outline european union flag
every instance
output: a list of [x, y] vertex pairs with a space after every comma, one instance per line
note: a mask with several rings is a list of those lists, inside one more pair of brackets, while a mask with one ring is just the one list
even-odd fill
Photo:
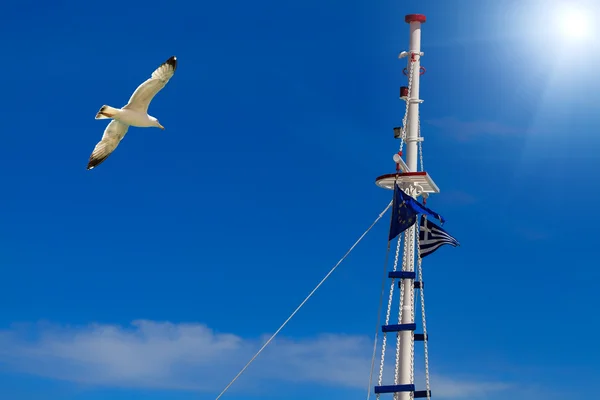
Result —
[[392, 217], [389, 236], [390, 241], [416, 223], [418, 213], [425, 214], [437, 219], [443, 224], [445, 220], [442, 216], [426, 207], [408, 195], [395, 184], [394, 193]]

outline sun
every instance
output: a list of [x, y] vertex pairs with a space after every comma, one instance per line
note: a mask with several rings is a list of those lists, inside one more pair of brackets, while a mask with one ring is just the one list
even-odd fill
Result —
[[567, 39], [584, 39], [592, 37], [592, 25], [590, 15], [585, 10], [571, 7], [562, 7], [556, 14], [556, 19], [561, 36]]

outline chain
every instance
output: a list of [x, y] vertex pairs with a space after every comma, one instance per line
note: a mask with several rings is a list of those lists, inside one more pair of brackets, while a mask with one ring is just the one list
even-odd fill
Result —
[[408, 79], [408, 92], [406, 102], [405, 113], [402, 124], [403, 124], [402, 129], [402, 133], [399, 152], [402, 152], [404, 143], [406, 138], [406, 130], [409, 110], [411, 97], [412, 81], [413, 79], [414, 63], [412, 60], [412, 54], [408, 59], [409, 68]]
[[[380, 386], [382, 385], [385, 357], [387, 339], [387, 335], [384, 331], [382, 341], [382, 346], [380, 366], [378, 384]], [[386, 315], [385, 325], [388, 325], [390, 319], [393, 295], [395, 284], [395, 278], [392, 278], [391, 283]], [[399, 236], [397, 243], [393, 268], [393, 272], [397, 270], [399, 257], [399, 253], [401, 245], [401, 239]], [[379, 400], [381, 394], [377, 394], [375, 399]]]
[[[424, 293], [424, 288], [422, 272], [422, 262], [420, 244], [417, 239], [418, 259], [418, 278], [421, 283], [420, 291], [421, 305], [421, 313], [423, 329], [424, 339], [424, 348], [425, 370], [426, 386], [427, 400], [430, 400], [430, 388], [428, 351], [428, 346], [426, 320], [425, 310]], [[420, 233], [420, 226], [419, 228], [419, 235]]]

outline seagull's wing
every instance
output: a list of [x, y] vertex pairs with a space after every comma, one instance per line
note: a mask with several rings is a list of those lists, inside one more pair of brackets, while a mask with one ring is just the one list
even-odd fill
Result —
[[117, 120], [112, 120], [107, 126], [102, 137], [101, 141], [97, 143], [90, 157], [87, 167], [88, 170], [93, 169], [107, 159], [110, 154], [115, 150], [120, 142], [128, 131], [129, 125], [123, 123]]
[[155, 95], [163, 88], [164, 88], [170, 79], [174, 74], [177, 67], [177, 60], [174, 55], [162, 64], [152, 73], [151, 77], [139, 86], [132, 95], [127, 105], [122, 108], [148, 113], [147, 112], [149, 104]]

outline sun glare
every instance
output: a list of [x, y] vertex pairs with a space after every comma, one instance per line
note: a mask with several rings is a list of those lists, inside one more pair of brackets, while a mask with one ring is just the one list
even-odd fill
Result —
[[571, 39], [582, 39], [589, 38], [592, 34], [592, 26], [589, 15], [584, 10], [568, 8], [564, 8], [558, 12], [556, 16], [561, 35], [566, 38]]

